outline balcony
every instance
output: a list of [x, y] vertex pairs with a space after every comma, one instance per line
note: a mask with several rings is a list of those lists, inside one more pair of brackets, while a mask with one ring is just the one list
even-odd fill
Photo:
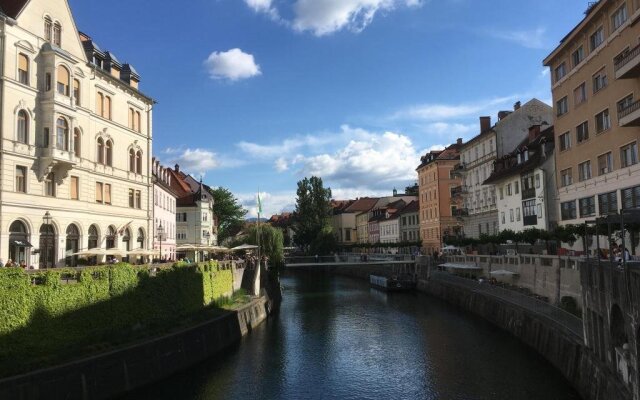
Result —
[[637, 46], [624, 53], [615, 59], [614, 61], [615, 79], [628, 79], [633, 78], [640, 77], [640, 45]]
[[452, 198], [461, 197], [466, 191], [463, 186], [457, 186], [453, 188], [451, 188], [451, 196]]
[[464, 208], [459, 208], [454, 210], [453, 211], [453, 216], [458, 218], [465, 217], [469, 215], [469, 213], [468, 209]]
[[521, 192], [522, 198], [522, 200], [531, 199], [536, 197], [536, 192], [535, 187], [530, 188], [526, 188], [525, 190], [524, 186]]
[[526, 226], [533, 226], [537, 225], [538, 221], [536, 214], [531, 216], [523, 216], [523, 225]]
[[465, 167], [465, 163], [457, 163], [453, 168], [450, 173], [450, 175], [453, 179], [455, 177], [459, 177], [463, 176], [466, 168]]
[[69, 151], [55, 148], [46, 147], [44, 148], [38, 148], [37, 152], [38, 158], [38, 178], [41, 182], [49, 173], [54, 172], [56, 179], [59, 183], [68, 176], [68, 172], [77, 164], [74, 153]]
[[626, 107], [618, 111], [618, 119], [620, 127], [640, 126], [640, 100], [637, 100]]

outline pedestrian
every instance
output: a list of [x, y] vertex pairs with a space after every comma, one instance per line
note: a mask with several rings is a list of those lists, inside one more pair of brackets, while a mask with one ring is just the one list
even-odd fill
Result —
[[8, 259], [7, 263], [4, 265], [8, 268], [14, 267], [12, 260], [13, 259]]

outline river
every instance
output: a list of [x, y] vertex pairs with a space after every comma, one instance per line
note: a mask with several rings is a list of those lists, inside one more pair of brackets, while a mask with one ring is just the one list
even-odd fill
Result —
[[386, 294], [369, 288], [366, 282], [320, 274], [292, 273], [283, 277], [284, 296], [280, 314], [261, 325], [236, 346], [211, 360], [161, 382], [130, 394], [126, 399], [175, 399], [200, 400], [233, 399], [250, 400], [257, 399], [422, 399], [465, 400], [469, 399], [514, 400], [571, 400], [581, 398], [550, 364], [509, 334], [476, 317], [423, 294]]

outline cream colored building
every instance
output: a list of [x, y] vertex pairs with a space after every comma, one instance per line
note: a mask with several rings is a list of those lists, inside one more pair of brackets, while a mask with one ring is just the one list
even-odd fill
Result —
[[162, 260], [176, 260], [176, 193], [171, 187], [172, 175], [169, 168], [163, 167], [157, 159], [153, 158], [152, 163], [153, 195], [154, 202], [153, 207], [153, 249], [158, 251], [157, 256]]
[[638, 161], [638, 142], [640, 135], [640, 47], [637, 42], [640, 35], [640, 5], [638, 1], [602, 0], [589, 7], [583, 20], [564, 38], [560, 44], [543, 62], [551, 71], [553, 101], [555, 108], [555, 129], [556, 179], [558, 187], [558, 207], [561, 223], [575, 224], [598, 215], [616, 212], [622, 208], [632, 208], [640, 206], [640, 165]]
[[[152, 128], [151, 124], [153, 100], [139, 91], [138, 86], [140, 78], [130, 65], [120, 64], [112, 53], [101, 51], [87, 35], [78, 32], [67, 0], [23, 0], [0, 2], [3, 12], [0, 18], [0, 94], [1, 130], [0, 161], [1, 179], [0, 202], [0, 258], [23, 261], [34, 267], [73, 265], [77, 258], [68, 256], [77, 250], [93, 247], [148, 248], [152, 231], [150, 167]], [[46, 212], [50, 217], [50, 221], [43, 219]]]

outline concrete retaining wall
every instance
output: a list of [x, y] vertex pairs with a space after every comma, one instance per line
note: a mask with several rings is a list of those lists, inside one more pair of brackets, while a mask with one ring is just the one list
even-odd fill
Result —
[[267, 318], [266, 305], [267, 299], [263, 297], [255, 300], [236, 311], [194, 327], [114, 351], [53, 368], [36, 371], [23, 375], [0, 380], [0, 399], [25, 400], [96, 400], [112, 398], [134, 389], [168, 377], [210, 357], [238, 341]]

